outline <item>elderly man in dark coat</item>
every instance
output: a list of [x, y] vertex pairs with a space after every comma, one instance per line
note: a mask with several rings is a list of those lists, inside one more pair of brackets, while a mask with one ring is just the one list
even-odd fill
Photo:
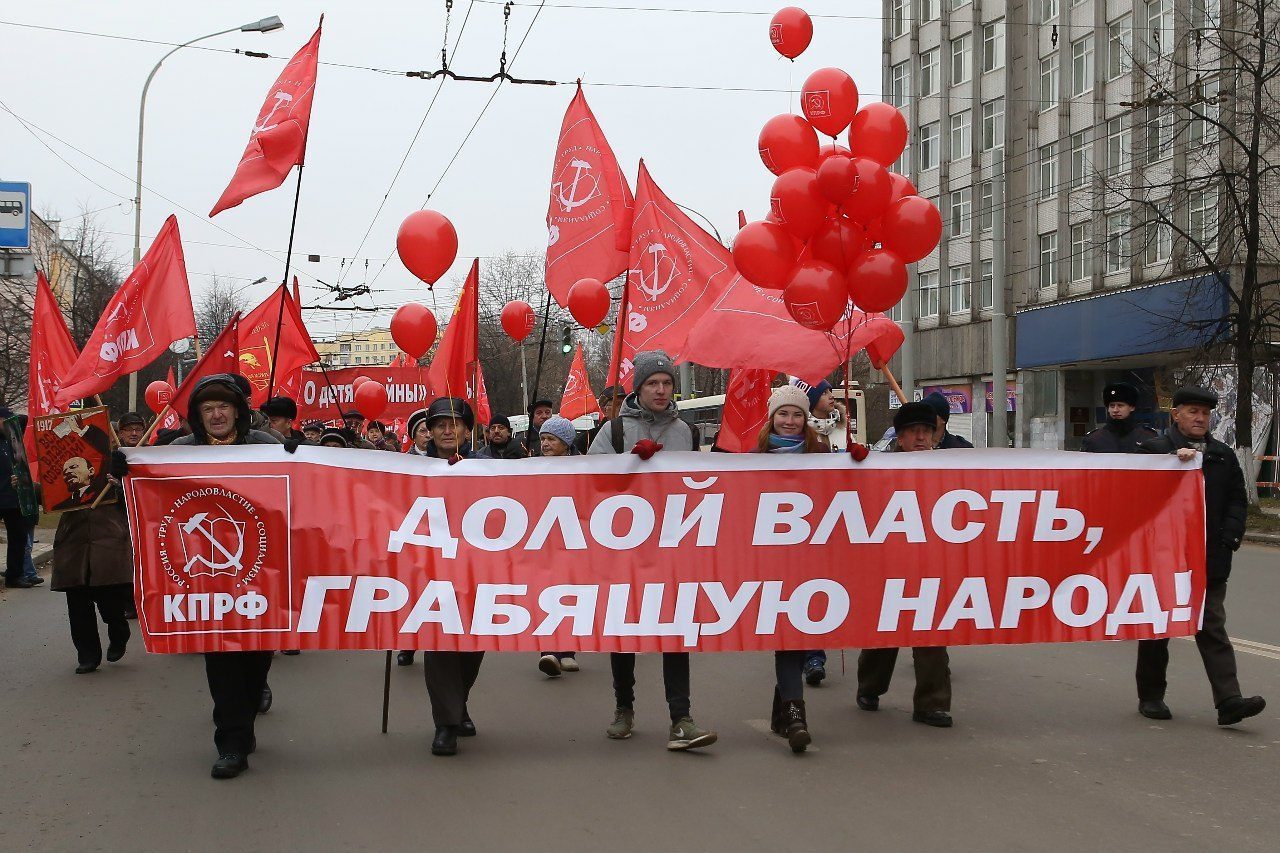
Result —
[[91, 673], [100, 666], [103, 655], [100, 636], [94, 613], [95, 606], [107, 628], [108, 635], [107, 662], [117, 662], [124, 656], [130, 635], [126, 612], [132, 608], [132, 549], [123, 502], [62, 513], [55, 535], [51, 590], [65, 592], [71, 637], [77, 652], [77, 674]]

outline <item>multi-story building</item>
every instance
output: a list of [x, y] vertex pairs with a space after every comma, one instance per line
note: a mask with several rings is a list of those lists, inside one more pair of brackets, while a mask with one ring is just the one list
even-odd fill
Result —
[[373, 328], [365, 331], [340, 333], [333, 337], [315, 341], [316, 350], [327, 368], [339, 368], [364, 365], [385, 366], [402, 354], [392, 338], [389, 328]]
[[1196, 116], [1216, 115], [1219, 79], [1195, 73], [1200, 29], [1219, 21], [1214, 0], [884, 0], [884, 98], [905, 112], [911, 143], [894, 170], [906, 175], [941, 211], [945, 230], [938, 250], [911, 268], [909, 293], [894, 315], [908, 330], [908, 344], [892, 365], [915, 391], [942, 390], [953, 401], [952, 429], [984, 445], [992, 422], [991, 331], [997, 288], [1003, 288], [1009, 321], [1008, 376], [1008, 432], [1014, 445], [1072, 449], [1099, 418], [1102, 385], [1127, 380], [1143, 390], [1143, 413], [1158, 425], [1170, 374], [1209, 335], [1207, 321], [1227, 313], [1226, 283], [1207, 275], [1201, 257], [1184, 244], [1198, 236], [1204, 245], [1214, 245], [1222, 200], [1214, 186], [1189, 183], [1217, 145], [1213, 124]]

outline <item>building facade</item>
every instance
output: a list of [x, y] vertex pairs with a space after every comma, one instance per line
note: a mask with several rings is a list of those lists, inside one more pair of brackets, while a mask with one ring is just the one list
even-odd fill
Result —
[[374, 328], [358, 332], [340, 333], [332, 337], [314, 341], [316, 349], [326, 368], [341, 368], [364, 365], [384, 366], [403, 355], [395, 343], [388, 328]]

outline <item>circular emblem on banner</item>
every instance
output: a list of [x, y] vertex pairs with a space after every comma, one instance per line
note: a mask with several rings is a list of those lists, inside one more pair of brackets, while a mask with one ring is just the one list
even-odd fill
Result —
[[240, 493], [221, 487], [209, 486], [189, 490], [175, 499], [163, 516], [157, 532], [161, 565], [166, 575], [179, 586], [190, 588], [195, 579], [201, 577], [229, 582], [235, 586], [247, 586], [259, 573], [267, 554], [268, 539], [266, 522], [256, 506]]

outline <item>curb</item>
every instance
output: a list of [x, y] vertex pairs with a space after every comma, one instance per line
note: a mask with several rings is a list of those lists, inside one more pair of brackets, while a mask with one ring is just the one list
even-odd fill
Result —
[[52, 562], [53, 558], [53, 545], [41, 546], [37, 544], [32, 553], [32, 561], [34, 566], [38, 568], [42, 567]]
[[1246, 532], [1244, 536], [1244, 541], [1259, 544], [1280, 545], [1280, 535], [1256, 533], [1250, 533]]

